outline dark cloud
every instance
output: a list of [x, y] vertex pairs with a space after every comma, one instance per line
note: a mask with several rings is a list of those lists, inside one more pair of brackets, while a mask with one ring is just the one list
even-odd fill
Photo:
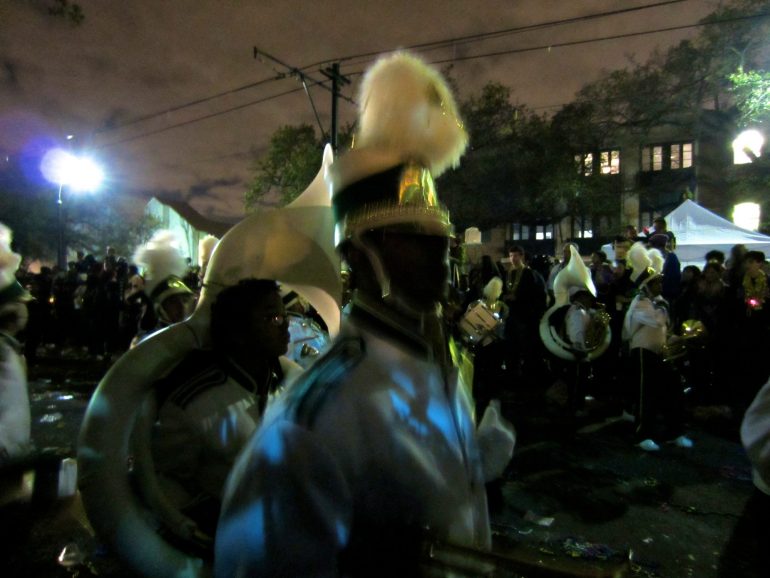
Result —
[[185, 200], [191, 200], [200, 197], [208, 197], [211, 193], [217, 189], [225, 187], [229, 187], [242, 184], [241, 179], [237, 178], [222, 178], [202, 181], [190, 187], [184, 196]]
[[[655, 2], [651, 0], [522, 0], [496, 3], [461, 0], [393, 0], [375, 3], [357, 0], [256, 2], [161, 2], [145, 0], [126, 2], [81, 1], [86, 19], [76, 27], [46, 13], [49, 0], [1, 2], [3, 6], [3, 30], [0, 41], [0, 124], [13, 130], [0, 130], [0, 151], [30, 146], [31, 127], [53, 142], [75, 133], [78, 148], [90, 145], [110, 175], [111, 190], [140, 198], [146, 191], [160, 191], [179, 201], [188, 201], [205, 215], [243, 215], [243, 192], [252, 175], [254, 154], [265, 151], [272, 133], [284, 124], [317, 123], [308, 99], [295, 78], [269, 80], [284, 69], [278, 63], [253, 59], [253, 45], [298, 68], [325, 59], [389, 50], [425, 42], [452, 39]], [[542, 113], [570, 101], [583, 84], [596, 79], [601, 71], [627, 66], [629, 54], [642, 62], [657, 44], [663, 49], [696, 31], [640, 37], [619, 42], [600, 42], [549, 51], [548, 44], [696, 22], [714, 7], [712, 0], [690, 0], [629, 15], [471, 41], [457, 40], [424, 54], [426, 59], [450, 67], [461, 99], [479, 93], [486, 82], [497, 81], [512, 87], [514, 100]], [[362, 72], [373, 57], [342, 61], [343, 73], [352, 77], [343, 94], [354, 98]], [[324, 128], [329, 126], [330, 94], [319, 87], [309, 89]], [[345, 100], [340, 103], [341, 125], [354, 121], [355, 107]], [[531, 46], [546, 46], [535, 51], [519, 52]], [[318, 77], [318, 66], [307, 70]]]

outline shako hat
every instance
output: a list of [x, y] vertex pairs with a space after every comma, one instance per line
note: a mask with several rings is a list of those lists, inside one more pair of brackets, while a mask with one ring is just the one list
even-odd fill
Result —
[[352, 149], [333, 163], [329, 172], [336, 226], [335, 237], [336, 244], [366, 230], [385, 227], [404, 229], [421, 234], [447, 236], [452, 233], [448, 212], [437, 197], [433, 180], [449, 168], [457, 166], [467, 146], [468, 136], [459, 117], [457, 106], [449, 86], [439, 72], [418, 58], [405, 52], [399, 52], [378, 60], [365, 75], [360, 88], [358, 126]]
[[627, 255], [627, 259], [630, 263], [632, 269], [630, 278], [637, 288], [642, 288], [648, 283], [655, 278], [662, 277], [662, 268], [664, 261], [663, 257], [657, 249], [647, 249], [643, 242], [640, 241], [633, 244], [629, 250]]
[[157, 308], [170, 296], [182, 294], [193, 294], [192, 290], [183, 282], [182, 278], [186, 271], [186, 264], [178, 249], [178, 242], [174, 233], [168, 230], [158, 230], [148, 242], [137, 250], [134, 256], [134, 261], [145, 269], [145, 291]]

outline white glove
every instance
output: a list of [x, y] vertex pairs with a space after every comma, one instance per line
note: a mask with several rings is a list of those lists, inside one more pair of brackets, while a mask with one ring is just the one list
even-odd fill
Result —
[[516, 433], [513, 425], [502, 417], [499, 400], [492, 400], [486, 409], [477, 429], [476, 435], [481, 454], [483, 472], [485, 481], [490, 482], [500, 477], [512, 458], [516, 439]]

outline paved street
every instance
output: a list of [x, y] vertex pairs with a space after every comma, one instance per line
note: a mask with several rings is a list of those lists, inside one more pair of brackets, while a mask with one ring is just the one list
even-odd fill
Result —
[[[696, 446], [689, 450], [667, 446], [657, 453], [646, 453], [632, 446], [629, 422], [607, 420], [607, 408], [589, 403], [589, 415], [579, 420], [566, 416], [556, 406], [537, 403], [524, 394], [503, 404], [504, 413], [516, 424], [519, 438], [515, 455], [501, 487], [492, 489], [491, 505], [497, 548], [534, 567], [561, 568], [570, 575], [607, 575], [614, 568], [623, 568], [628, 576], [679, 578], [701, 578], [755, 576], [745, 566], [740, 533], [744, 510], [751, 495], [750, 467], [737, 440], [734, 422], [717, 415], [707, 419], [704, 411], [691, 419], [691, 434]], [[70, 576], [76, 574], [120, 577], [133, 575], [92, 536], [76, 499], [39, 509], [28, 505], [19, 518], [25, 520], [5, 543], [7, 564], [18, 576]], [[32, 369], [33, 436], [39, 448], [58, 456], [74, 455], [78, 429], [89, 396], [106, 366], [102, 362], [68, 361], [44, 362]], [[57, 559], [66, 548], [64, 564]], [[518, 575], [500, 570], [498, 576]]]

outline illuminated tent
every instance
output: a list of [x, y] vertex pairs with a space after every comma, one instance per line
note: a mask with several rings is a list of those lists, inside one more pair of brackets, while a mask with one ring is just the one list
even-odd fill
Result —
[[[728, 258], [731, 247], [737, 244], [743, 244], [750, 250], [757, 250], [765, 252], [766, 256], [770, 257], [770, 236], [742, 228], [690, 200], [685, 200], [682, 204], [664, 217], [668, 227], [676, 236], [676, 247], [675, 252], [683, 266], [694, 265], [702, 268], [705, 263], [705, 254], [711, 250], [723, 251]], [[601, 247], [611, 260], [615, 255], [610, 243]]]

